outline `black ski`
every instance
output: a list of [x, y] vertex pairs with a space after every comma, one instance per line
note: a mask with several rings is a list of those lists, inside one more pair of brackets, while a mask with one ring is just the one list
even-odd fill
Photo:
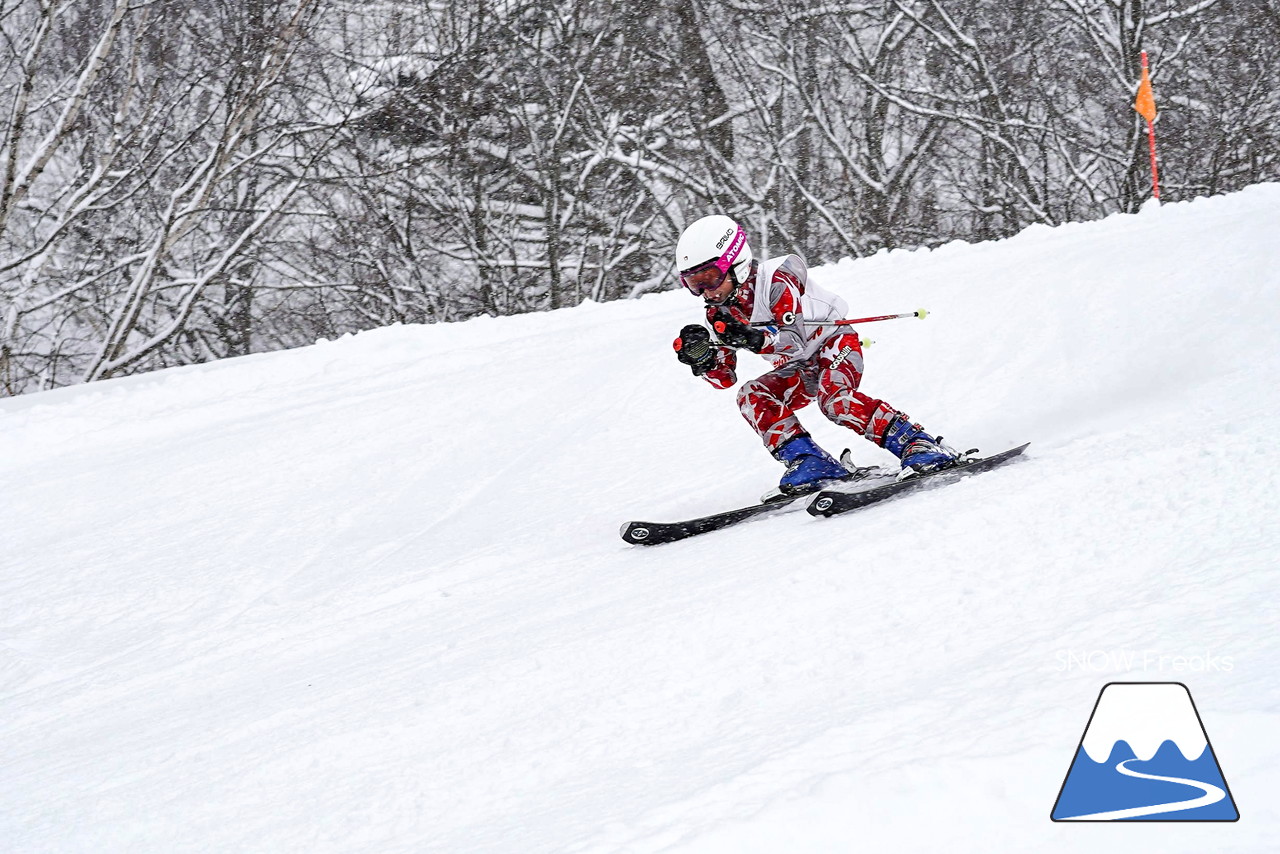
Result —
[[[633, 521], [623, 525], [620, 532], [625, 542], [637, 545], [655, 545], [673, 542], [725, 528], [753, 518], [772, 515], [788, 510], [799, 509], [801, 499], [812, 498], [813, 492], [794, 496], [781, 496], [759, 503], [695, 519], [670, 523]], [[856, 469], [848, 480], [837, 481], [842, 484], [852, 481], [881, 480], [894, 476], [875, 466]]]
[[792, 507], [802, 498], [809, 498], [811, 494], [791, 497], [785, 497], [775, 501], [756, 504], [691, 520], [670, 523], [633, 521], [623, 525], [621, 535], [625, 542], [637, 545], [655, 545], [677, 541], [724, 528], [755, 517], [770, 515]]
[[1019, 456], [1028, 447], [1028, 443], [991, 456], [967, 459], [953, 466], [934, 472], [919, 474], [894, 482], [856, 491], [842, 491], [835, 489], [826, 489], [821, 491], [809, 501], [806, 509], [810, 515], [828, 517], [870, 505], [901, 494], [931, 485], [935, 486], [956, 481], [963, 477], [992, 469]]

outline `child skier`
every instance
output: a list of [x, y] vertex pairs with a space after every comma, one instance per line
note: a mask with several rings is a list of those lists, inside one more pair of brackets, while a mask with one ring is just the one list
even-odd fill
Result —
[[847, 311], [846, 301], [808, 282], [805, 260], [794, 253], [760, 262], [754, 261], [743, 229], [728, 216], [711, 215], [692, 223], [677, 240], [676, 257], [682, 285], [706, 302], [706, 317], [715, 337], [703, 325], [685, 325], [673, 345], [679, 360], [717, 389], [735, 385], [738, 347], [763, 356], [774, 365], [771, 371], [743, 385], [736, 398], [741, 412], [775, 458], [788, 466], [778, 486], [782, 494], [803, 494], [850, 473], [814, 442], [794, 413], [816, 399], [824, 415], [895, 454], [903, 467], [925, 472], [952, 465], [958, 457], [902, 413], [858, 391], [864, 367], [860, 337], [850, 327], [834, 325]]

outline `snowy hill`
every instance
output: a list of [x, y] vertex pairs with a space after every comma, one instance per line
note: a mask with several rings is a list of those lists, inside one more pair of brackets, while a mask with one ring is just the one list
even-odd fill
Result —
[[[356, 851], [381, 852], [641, 852], [1271, 850], [1280, 834], [1280, 632], [1277, 627], [1280, 484], [1280, 184], [1057, 229], [1034, 228], [1001, 243], [888, 253], [813, 271], [861, 316], [929, 308], [930, 319], [870, 325], [865, 386], [962, 447], [1033, 442], [1025, 460], [985, 475], [828, 521], [792, 514], [665, 547], [628, 548], [616, 533], [625, 519], [672, 520], [751, 501], [782, 474], [738, 416], [732, 395], [695, 382], [670, 354], [670, 339], [700, 313], [686, 293], [456, 325], [385, 329], [300, 350], [168, 371], [0, 402], [0, 745], [0, 849], [17, 852]], [[1101, 685], [1115, 680], [1183, 681], [1190, 688], [1242, 817], [1237, 824], [1056, 825], [1048, 817]], [[886, 453], [807, 412], [806, 425], [833, 451], [850, 444], [859, 462], [888, 462]]]

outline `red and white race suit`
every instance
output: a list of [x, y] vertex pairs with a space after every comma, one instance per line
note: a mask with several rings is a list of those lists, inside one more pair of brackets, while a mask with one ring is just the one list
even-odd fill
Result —
[[[805, 431], [794, 413], [816, 399], [825, 417], [881, 445], [885, 428], [898, 411], [858, 391], [864, 367], [861, 340], [851, 327], [834, 325], [847, 313], [846, 301], [809, 282], [806, 263], [799, 256], [791, 254], [763, 262], [725, 307], [742, 324], [754, 324], [765, 332], [765, 345], [759, 353], [774, 365], [771, 371], [742, 385], [737, 396], [740, 411], [771, 452]], [[716, 347], [716, 364], [702, 376], [716, 388], [728, 388], [736, 383], [737, 353], [732, 347]], [[720, 305], [707, 308], [707, 319], [713, 324]]]

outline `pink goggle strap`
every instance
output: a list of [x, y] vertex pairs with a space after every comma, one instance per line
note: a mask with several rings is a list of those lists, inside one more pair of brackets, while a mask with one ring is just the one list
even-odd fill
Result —
[[716, 266], [722, 273], [726, 273], [737, 259], [745, 242], [746, 235], [742, 227], [739, 225], [734, 237], [729, 246], [715, 263]]

